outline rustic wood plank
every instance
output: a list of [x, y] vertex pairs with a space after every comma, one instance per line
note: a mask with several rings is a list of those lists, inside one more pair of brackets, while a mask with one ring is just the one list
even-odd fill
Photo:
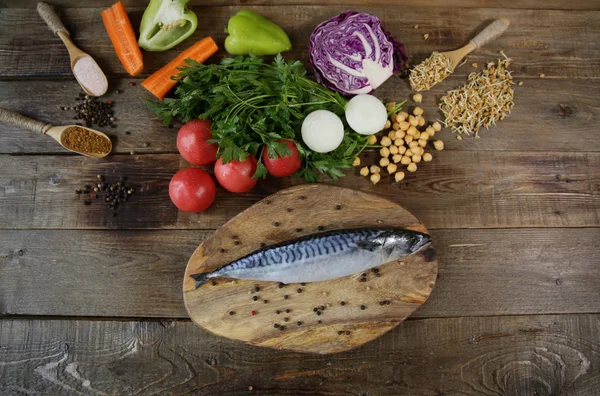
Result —
[[[370, 0], [366, 3], [372, 6], [376, 5], [395, 6], [439, 7], [440, 5], [447, 7], [488, 8], [541, 9], [582, 10], [600, 10], [600, 4], [597, 0], [589, 1], [580, 0], [565, 2], [561, 0], [549, 0], [545, 1], [533, 0], [510, 1], [500, 0], [445, 0], [441, 2], [437, 0]], [[253, 5], [283, 6], [296, 5], [343, 5], [352, 6], [365, 4], [365, 0], [296, 0], [292, 1], [286, 0], [252, 0]], [[98, 7], [104, 7], [108, 4], [103, 0], [87, 0], [83, 3], [79, 0], [56, 0], [51, 3], [57, 7], [85, 7], [89, 8]], [[220, 6], [230, 5], [247, 7], [248, 0], [191, 0], [190, 6]], [[1, 0], [0, 7], [21, 8], [35, 8], [38, 0]], [[147, 0], [122, 0], [127, 7], [143, 7], [147, 6]]]
[[[524, 85], [516, 88], [516, 106], [511, 115], [489, 131], [481, 130], [481, 139], [466, 138], [458, 142], [447, 130], [436, 136], [446, 141], [446, 149], [471, 151], [492, 150], [550, 151], [600, 151], [600, 141], [597, 137], [596, 124], [590, 121], [600, 117], [600, 109], [597, 105], [597, 99], [600, 95], [600, 84], [589, 84], [589, 81], [540, 79], [529, 81]], [[178, 123], [170, 130], [164, 127], [161, 121], [145, 106], [144, 99], [151, 97], [140, 85], [130, 86], [129, 83], [139, 81], [131, 79], [111, 79], [111, 89], [102, 101], [113, 99], [117, 128], [99, 128], [113, 137], [114, 153], [128, 153], [133, 150], [138, 153], [177, 153], [175, 141]], [[60, 109], [66, 106], [74, 106], [78, 103], [75, 99], [80, 91], [79, 85], [74, 81], [0, 81], [0, 92], [4, 93], [0, 99], [0, 107], [8, 108], [56, 125], [65, 125], [77, 122], [73, 117], [76, 111]], [[51, 139], [4, 125], [0, 125], [0, 153], [67, 153]], [[425, 117], [431, 121], [442, 118], [436, 102], [446, 89], [463, 81], [458, 77], [441, 84], [425, 95], [421, 106], [425, 111]], [[376, 92], [377, 96], [385, 100], [404, 100], [410, 95], [407, 81], [393, 77]], [[405, 107], [411, 109], [414, 103], [410, 102]]]
[[[42, 230], [22, 231], [0, 231], [0, 315], [27, 315], [184, 318], [188, 316], [183, 304], [182, 284], [186, 263], [200, 242], [213, 233], [209, 231], [46, 231]], [[600, 313], [600, 252], [597, 248], [600, 228], [578, 229], [468, 229], [431, 231], [438, 258], [439, 278], [431, 297], [412, 317], [480, 316], [485, 315], [583, 313]]]
[[[351, 169], [348, 176], [339, 180], [323, 179], [326, 183], [373, 193], [398, 203], [416, 215], [429, 228], [502, 227], [571, 227], [598, 226], [600, 222], [599, 198], [600, 186], [600, 153], [477, 152], [443, 151], [434, 153], [434, 160], [419, 167], [418, 171], [396, 185], [387, 174], [375, 187], [366, 178], [358, 176], [358, 168]], [[178, 154], [148, 155], [116, 155], [96, 162], [79, 156], [0, 156], [0, 228], [22, 229], [33, 228], [113, 228], [215, 229], [238, 213], [263, 198], [284, 188], [303, 183], [300, 179], [269, 179], [260, 182], [250, 193], [233, 195], [218, 187], [217, 200], [205, 213], [179, 213], [168, 197], [168, 183], [173, 174], [186, 165]], [[84, 197], [75, 194], [75, 190], [95, 181], [97, 174], [103, 174], [115, 182], [120, 175], [128, 176], [137, 192], [116, 218], [98, 198], [86, 206]], [[368, 153], [362, 162], [367, 164], [376, 163], [376, 153]]]
[[58, 320], [0, 320], [0, 390], [4, 394], [161, 394], [300, 395], [456, 395], [553, 395], [592, 396], [600, 390], [600, 315], [537, 316], [410, 320], [379, 339], [352, 351], [331, 355], [310, 355], [253, 347], [210, 335], [188, 322], [173, 322]]
[[[463, 45], [488, 20], [501, 15], [511, 20], [511, 27], [503, 36], [468, 59], [480, 63], [498, 56], [497, 51], [504, 48], [507, 54], [514, 58], [513, 66], [518, 78], [536, 78], [542, 72], [549, 78], [569, 78], [598, 79], [600, 75], [600, 48], [596, 44], [600, 39], [600, 11], [513, 10], [509, 9], [433, 7], [424, 12], [423, 7], [395, 7], [356, 5], [357, 10], [370, 12], [381, 17], [387, 29], [395, 34], [406, 44], [413, 59], [418, 62], [434, 50], [447, 50]], [[51, 34], [39, 16], [30, 9], [0, 8], [0, 79], [9, 78], [71, 76], [67, 54], [60, 40]], [[108, 76], [124, 76], [124, 71], [117, 58], [100, 19], [100, 8], [67, 8], [61, 10], [65, 24], [72, 33], [76, 44], [94, 56]], [[308, 64], [307, 40], [314, 27], [321, 21], [347, 10], [347, 6], [322, 6], [294, 5], [281, 12], [280, 7], [258, 6], [247, 6], [280, 24], [290, 35], [294, 49], [285, 55], [291, 59], [298, 59]], [[231, 6], [218, 6], [207, 8], [192, 8], [202, 16], [202, 22], [195, 33], [178, 48], [159, 53], [145, 54], [145, 68], [143, 77], [165, 64], [193, 42], [210, 35], [222, 46], [225, 36], [223, 29], [228, 19], [238, 8]], [[135, 29], [139, 24], [144, 8], [130, 7], [129, 14]], [[226, 53], [222, 49], [211, 61], [216, 61]], [[457, 69], [457, 75], [466, 75], [468, 68]], [[428, 40], [423, 39], [424, 32], [430, 35]], [[420, 29], [413, 29], [413, 25], [419, 25]]]

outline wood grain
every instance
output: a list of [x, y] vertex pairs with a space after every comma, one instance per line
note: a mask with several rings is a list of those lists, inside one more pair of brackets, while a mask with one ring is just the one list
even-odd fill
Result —
[[[201, 241], [213, 234], [209, 231], [101, 231], [45, 230], [19, 231], [3, 230], [0, 236], [0, 315], [94, 316], [99, 317], [158, 317], [185, 318], [187, 314], [183, 304], [181, 285], [187, 261]], [[431, 297], [413, 316], [422, 318], [427, 317], [583, 313], [600, 312], [600, 251], [596, 248], [600, 235], [600, 228], [576, 229], [474, 229], [430, 230], [438, 254], [439, 278]]]
[[[502, 0], [445, 0], [441, 2], [437, 0], [367, 0], [345, 0], [341, 1], [335, 0], [252, 0], [253, 5], [283, 6], [296, 5], [346, 5], [350, 6], [366, 4], [370, 5], [436, 7], [442, 6], [447, 7], [488, 8], [543, 9], [586, 10], [600, 10], [600, 4], [597, 0], [587, 1], [579, 0], [566, 2], [559, 0], [549, 0], [541, 2], [537, 0], [508, 1]], [[87, 0], [83, 2], [76, 0], [56, 0], [51, 3], [57, 7], [107, 7], [106, 0]], [[248, 0], [191, 0], [189, 6], [206, 6], [227, 5], [247, 7]], [[38, 0], [1, 0], [0, 7], [21, 8], [35, 8]], [[122, 0], [127, 7], [147, 7], [147, 0]]]
[[326, 356], [300, 354], [254, 347], [208, 334], [189, 322], [167, 321], [8, 320], [0, 321], [0, 392], [4, 394], [50, 394], [73, 395], [87, 394], [240, 395], [420, 395], [518, 395], [523, 396], [546, 395], [595, 396], [600, 389], [600, 315], [585, 315], [495, 317], [410, 320], [377, 340], [352, 351]]
[[[597, 129], [593, 120], [600, 118], [600, 108], [597, 104], [597, 99], [600, 95], [600, 84], [592, 84], [583, 80], [566, 80], [540, 79], [516, 87], [516, 106], [511, 115], [492, 129], [481, 131], [481, 139], [467, 139], [459, 142], [447, 130], [437, 135], [445, 144], [446, 150], [477, 151], [501, 151], [506, 150], [529, 151], [600, 151], [600, 139], [596, 139]], [[130, 86], [129, 83], [139, 81], [132, 79], [111, 79], [109, 92], [102, 100], [113, 100], [117, 128], [97, 128], [113, 137], [114, 153], [176, 153], [176, 138], [178, 123], [171, 129], [165, 128], [160, 120], [145, 106], [144, 99], [151, 97], [140, 85]], [[81, 90], [75, 80], [56, 81], [0, 81], [0, 92], [4, 93], [0, 99], [0, 107], [11, 109], [43, 121], [61, 125], [77, 122], [73, 118], [75, 111], [61, 109], [78, 104], [75, 98]], [[0, 124], [0, 153], [52, 153], [65, 154], [65, 150], [52, 141], [36, 134]], [[432, 121], [443, 118], [437, 107], [437, 100], [445, 91], [464, 81], [463, 77], [453, 77], [424, 95], [424, 101], [420, 106], [424, 109], [426, 119]], [[407, 81], [394, 77], [377, 90], [376, 95], [385, 100], [403, 101], [410, 95]], [[410, 111], [414, 104], [410, 102], [404, 107]]]
[[[260, 282], [249, 280], [214, 279], [197, 289], [191, 275], [211, 272], [258, 249], [327, 230], [394, 227], [427, 233], [426, 227], [415, 217], [399, 205], [372, 195], [353, 190], [324, 185], [304, 185], [286, 189], [268, 197], [242, 212], [220, 228], [210, 237], [201, 243], [189, 260], [183, 280], [184, 303], [192, 321], [214, 334], [265, 347], [322, 354], [336, 353], [357, 347], [380, 336], [401, 323], [427, 300], [436, 282], [437, 266], [433, 244], [429, 244], [416, 254], [380, 266], [381, 276], [377, 277], [370, 272], [359, 282], [360, 273], [331, 280], [305, 284], [295, 283], [282, 287], [276, 282]], [[260, 291], [251, 297], [248, 293], [258, 287]], [[324, 307], [316, 314], [313, 310], [316, 305]]]
[[[328, 184], [357, 189], [389, 199], [404, 206], [431, 228], [498, 227], [568, 227], [599, 226], [600, 153], [469, 152], [444, 151], [434, 153], [434, 161], [423, 164], [416, 173], [408, 175], [402, 183], [394, 184], [386, 174], [376, 187], [359, 175], [357, 167], [348, 171], [349, 176], [338, 180], [323, 179]], [[270, 179], [259, 182], [251, 192], [244, 194], [229, 193], [219, 188], [214, 206], [200, 214], [178, 212], [168, 197], [168, 182], [177, 169], [187, 166], [178, 154], [163, 155], [116, 155], [98, 161], [72, 156], [0, 156], [0, 228], [18, 229], [37, 228], [152, 229], [216, 229], [244, 209], [278, 190], [302, 183], [299, 179]], [[116, 218], [99, 199], [86, 206], [84, 197], [75, 194], [75, 190], [95, 181], [97, 174], [104, 174], [110, 181], [127, 175], [137, 192]], [[375, 153], [369, 153], [362, 161], [368, 164], [376, 163]]]
[[[478, 51], [468, 62], [482, 62], [499, 57], [498, 51], [503, 48], [514, 60], [513, 66], [518, 78], [536, 79], [542, 73], [551, 78], [598, 79], [600, 75], [600, 48], [596, 44], [600, 39], [600, 11], [515, 10], [511, 9], [438, 7], [425, 9], [415, 6], [397, 8], [374, 5], [358, 5], [351, 8], [379, 15], [386, 28], [405, 43], [414, 61], [418, 62], [435, 50], [450, 50], [464, 45], [489, 20], [502, 16], [511, 20], [511, 27], [501, 38]], [[60, 76], [71, 79], [68, 56], [59, 39], [53, 36], [36, 13], [29, 9], [6, 8], [0, 10], [0, 79]], [[108, 76], [127, 76], [116, 56], [100, 19], [101, 8], [67, 8], [61, 10], [62, 19], [79, 47], [93, 56]], [[252, 9], [280, 24], [290, 36], [294, 48], [285, 55], [290, 59], [297, 59], [308, 65], [308, 38], [315, 26], [322, 21], [347, 10], [348, 6], [327, 6], [289, 5], [283, 13], [279, 7], [245, 5], [244, 8]], [[238, 8], [233, 6], [191, 7], [202, 16], [202, 22], [194, 34], [174, 50], [144, 55], [145, 69], [141, 76], [146, 76], [161, 67], [190, 45], [203, 37], [212, 36], [221, 47], [225, 37], [223, 29], [228, 19]], [[131, 6], [128, 10], [134, 29], [138, 27], [144, 8]], [[455, 74], [463, 77], [469, 72], [468, 68], [459, 68]], [[221, 49], [211, 61], [216, 61], [226, 53]], [[422, 39], [425, 32], [431, 36], [426, 40]], [[419, 25], [420, 29], [413, 29], [413, 25]]]

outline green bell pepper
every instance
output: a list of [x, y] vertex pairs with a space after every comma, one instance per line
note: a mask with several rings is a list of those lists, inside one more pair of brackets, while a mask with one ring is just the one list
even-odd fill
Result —
[[140, 36], [138, 42], [139, 46], [148, 51], [165, 51], [175, 46], [187, 38], [196, 30], [198, 23], [196, 14], [185, 7], [189, 0], [151, 0], [142, 17], [140, 28]]
[[285, 32], [277, 25], [260, 15], [252, 11], [246, 10], [242, 10], [229, 19], [226, 31], [229, 35], [225, 41], [225, 48], [228, 53], [235, 55], [247, 55], [251, 53], [258, 55], [275, 55], [281, 52], [290, 50], [292, 46], [289, 38]]

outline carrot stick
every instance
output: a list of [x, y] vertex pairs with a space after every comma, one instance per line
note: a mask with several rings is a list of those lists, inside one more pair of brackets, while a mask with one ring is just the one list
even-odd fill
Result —
[[178, 56], [166, 65], [151, 75], [140, 84], [157, 97], [162, 100], [173, 87], [177, 84], [177, 80], [170, 79], [172, 77], [178, 75], [179, 71], [177, 68], [185, 64], [184, 60], [190, 58], [200, 63], [204, 62], [218, 50], [217, 45], [211, 37], [206, 37], [184, 51]]
[[137, 75], [143, 70], [143, 61], [142, 54], [138, 45], [136, 37], [123, 3], [119, 1], [111, 7], [101, 12], [102, 19], [113, 45], [116, 53], [121, 62], [128, 73], [133, 76]]

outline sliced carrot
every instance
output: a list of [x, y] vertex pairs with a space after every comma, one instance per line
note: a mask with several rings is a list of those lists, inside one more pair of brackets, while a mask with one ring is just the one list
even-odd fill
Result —
[[218, 50], [218, 47], [211, 36], [203, 39], [184, 51], [178, 56], [166, 65], [151, 75], [140, 84], [157, 97], [162, 100], [177, 83], [177, 80], [170, 78], [179, 74], [178, 68], [185, 64], [184, 60], [190, 58], [200, 63], [204, 62]]
[[137, 75], [143, 70], [143, 60], [141, 51], [138, 45], [136, 37], [123, 3], [119, 1], [111, 7], [101, 12], [102, 19], [113, 45], [116, 53], [121, 62], [128, 73], [133, 76]]

